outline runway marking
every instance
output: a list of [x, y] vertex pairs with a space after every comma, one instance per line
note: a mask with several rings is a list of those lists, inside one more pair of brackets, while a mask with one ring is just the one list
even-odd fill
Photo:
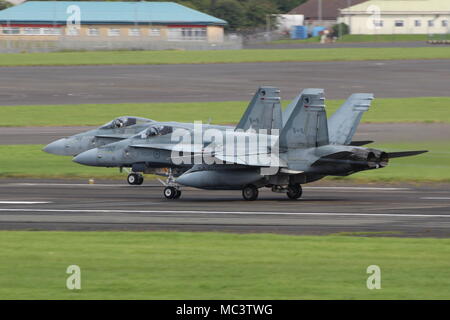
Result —
[[431, 200], [450, 200], [450, 197], [423, 197], [420, 199]]
[[53, 202], [43, 201], [6, 201], [0, 200], [0, 204], [48, 204]]
[[424, 214], [390, 214], [356, 213], [321, 212], [268, 212], [234, 211], [206, 211], [184, 210], [117, 210], [95, 209], [44, 209], [14, 208], [9, 209], [5, 208], [0, 208], [0, 212], [27, 212], [70, 213], [163, 213], [174, 214], [178, 213], [191, 214], [224, 214], [247, 215], [276, 215], [319, 216], [359, 216], [382, 217], [396, 217], [438, 218], [450, 218], [450, 214], [446, 215], [440, 215], [432, 214], [428, 215]]

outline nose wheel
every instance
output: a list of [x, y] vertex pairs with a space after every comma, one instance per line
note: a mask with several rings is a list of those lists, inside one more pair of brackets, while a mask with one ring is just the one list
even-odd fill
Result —
[[127, 180], [128, 184], [133, 185], [141, 185], [143, 183], [144, 179], [143, 175], [136, 173], [131, 173], [127, 176]]
[[165, 198], [170, 199], [176, 199], [180, 198], [181, 194], [181, 190], [178, 189], [174, 187], [170, 186], [169, 186], [164, 189], [164, 194]]

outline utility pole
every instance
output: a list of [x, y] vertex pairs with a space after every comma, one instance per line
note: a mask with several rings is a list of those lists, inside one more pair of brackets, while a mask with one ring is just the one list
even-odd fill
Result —
[[318, 15], [319, 25], [323, 24], [322, 23], [322, 0], [318, 0]]

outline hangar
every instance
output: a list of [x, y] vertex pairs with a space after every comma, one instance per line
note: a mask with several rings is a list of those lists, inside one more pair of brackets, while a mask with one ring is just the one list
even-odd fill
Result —
[[57, 40], [63, 37], [91, 40], [99, 39], [111, 41], [116, 40], [137, 40], [141, 39], [159, 41], [185, 41], [219, 43], [223, 42], [225, 21], [173, 2], [147, 2], [143, 1], [135, 2], [85, 1], [29, 1], [22, 4], [0, 11], [0, 40], [40, 40], [44, 41]]

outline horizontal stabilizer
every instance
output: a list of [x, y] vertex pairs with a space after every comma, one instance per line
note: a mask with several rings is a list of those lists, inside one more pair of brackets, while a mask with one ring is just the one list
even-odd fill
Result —
[[427, 150], [423, 150], [419, 151], [410, 151], [398, 152], [394, 152], [388, 153], [389, 158], [397, 158], [404, 157], [413, 156], [421, 154], [428, 152]]
[[374, 142], [375, 141], [371, 141], [369, 140], [367, 141], [353, 141], [348, 145], [353, 146], [362, 146], [370, 144]]

